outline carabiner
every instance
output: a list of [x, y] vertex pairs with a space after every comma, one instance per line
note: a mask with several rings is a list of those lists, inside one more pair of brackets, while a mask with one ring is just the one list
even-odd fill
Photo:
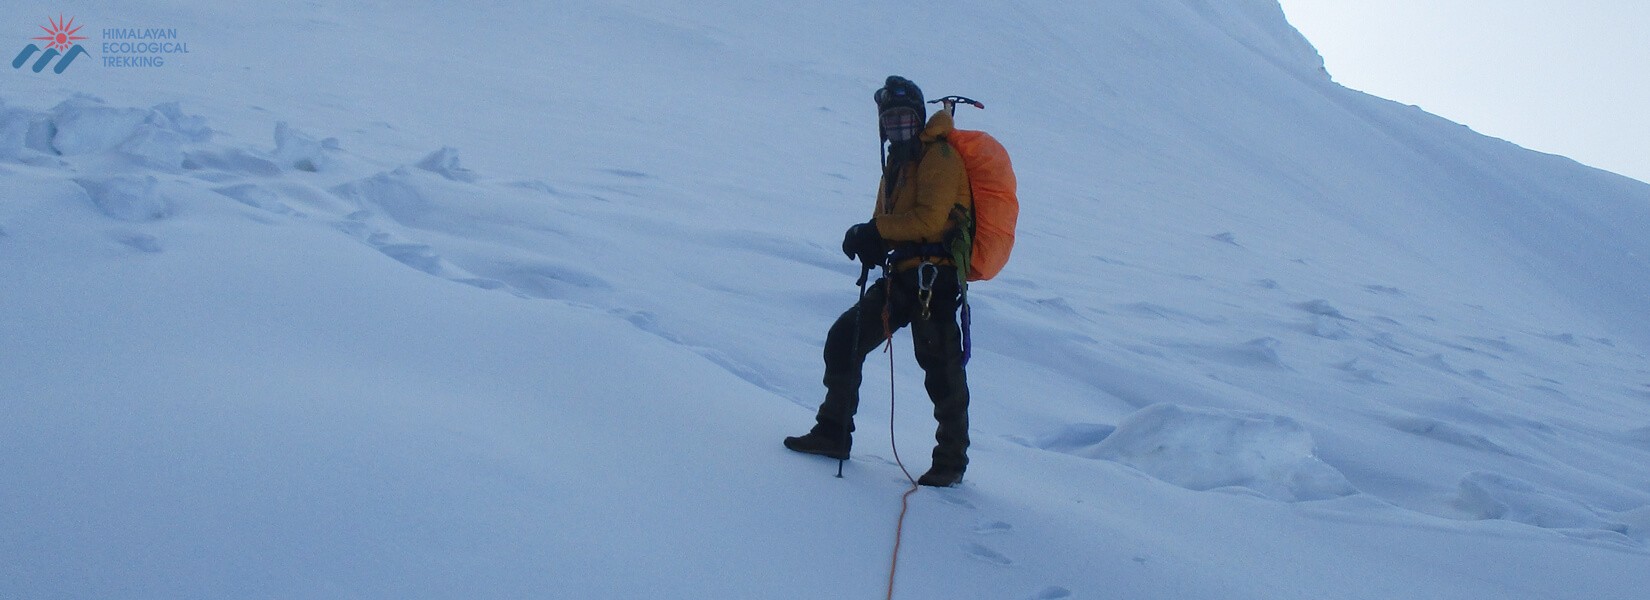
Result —
[[918, 268], [918, 296], [921, 307], [920, 317], [925, 321], [932, 317], [930, 307], [932, 296], [932, 288], [938, 277], [938, 267], [930, 262], [923, 262]]

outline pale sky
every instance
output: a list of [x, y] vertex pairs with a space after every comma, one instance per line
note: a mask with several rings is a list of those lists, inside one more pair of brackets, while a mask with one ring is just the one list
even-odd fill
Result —
[[1280, 0], [1289, 19], [1317, 48], [1334, 80], [1348, 87], [1421, 108], [1490, 135], [1539, 151], [1563, 155], [1589, 165], [1650, 182], [1650, 0]]

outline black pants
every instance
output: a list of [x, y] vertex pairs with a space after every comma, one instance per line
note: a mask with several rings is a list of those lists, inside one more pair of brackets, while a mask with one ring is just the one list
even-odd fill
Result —
[[[888, 327], [891, 332], [911, 325], [915, 357], [925, 373], [924, 385], [934, 405], [937, 426], [933, 465], [963, 469], [967, 466], [969, 393], [962, 358], [962, 335], [956, 319], [961, 295], [955, 267], [938, 267], [927, 318], [923, 318], [918, 292], [919, 269], [911, 269], [880, 280], [867, 290], [862, 301], [842, 314], [829, 330], [824, 349], [826, 396], [818, 411], [814, 432], [839, 436], [854, 430], [853, 418], [858, 408], [864, 358], [884, 342], [883, 307], [888, 309]], [[859, 334], [855, 340], [856, 320]]]

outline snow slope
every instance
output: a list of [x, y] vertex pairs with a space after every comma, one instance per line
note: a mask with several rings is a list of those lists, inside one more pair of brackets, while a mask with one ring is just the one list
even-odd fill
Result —
[[[1428, 114], [1336, 86], [1273, 1], [1122, 1], [1093, 6], [956, 2], [937, 5], [588, 2], [423, 6], [370, 2], [65, 6], [91, 27], [175, 26], [193, 49], [162, 68], [0, 72], [0, 440], [0, 597], [532, 597], [833, 598], [883, 595], [903, 479], [889, 445], [886, 356], [871, 356], [855, 457], [839, 481], [833, 463], [784, 451], [778, 440], [807, 429], [820, 394], [818, 349], [827, 325], [854, 299], [855, 265], [837, 254], [838, 233], [867, 215], [877, 167], [870, 93], [888, 73], [909, 75], [932, 96], [962, 92], [990, 107], [957, 114], [962, 127], [988, 129], [1014, 152], [1023, 206], [1015, 257], [1001, 279], [975, 286], [974, 461], [964, 486], [914, 495], [896, 585], [897, 597], [1032, 598], [1635, 598], [1650, 584], [1650, 368], [1646, 368], [1650, 186], [1489, 138]], [[904, 335], [894, 341], [894, 429], [908, 467], [922, 470], [932, 424]]]

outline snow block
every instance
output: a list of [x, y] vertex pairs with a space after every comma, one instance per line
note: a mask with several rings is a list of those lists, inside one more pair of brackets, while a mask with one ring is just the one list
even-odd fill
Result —
[[1549, 529], [1592, 529], [1628, 533], [1629, 528], [1626, 524], [1605, 517], [1585, 505], [1542, 489], [1533, 483], [1502, 474], [1487, 472], [1475, 472], [1467, 475], [1460, 483], [1460, 494], [1454, 504], [1475, 519], [1484, 520], [1494, 519], [1512, 521]]
[[157, 192], [158, 180], [152, 176], [139, 177], [124, 176], [105, 179], [80, 179], [74, 180], [88, 193], [93, 204], [103, 214], [121, 221], [136, 222], [154, 221], [172, 215], [172, 208], [169, 202]]
[[42, 114], [34, 114], [30, 120], [28, 130], [25, 137], [25, 148], [29, 149], [42, 154], [56, 155], [57, 151], [53, 148], [52, 141], [57, 132], [57, 128], [50, 115]]
[[403, 167], [390, 172], [380, 173], [372, 177], [338, 186], [329, 191], [340, 198], [357, 201], [362, 209], [379, 208], [393, 220], [403, 224], [415, 224], [420, 222], [431, 212], [430, 203], [421, 190], [411, 171]]
[[155, 125], [179, 134], [188, 141], [194, 143], [203, 143], [211, 141], [213, 130], [207, 126], [205, 118], [197, 115], [187, 115], [182, 112], [180, 104], [176, 102], [170, 102], [157, 105], [153, 107], [149, 122]]
[[98, 99], [87, 96], [77, 96], [59, 104], [46, 114], [33, 115], [29, 113], [0, 116], [0, 157], [5, 157], [12, 146], [21, 119], [29, 119], [23, 147], [61, 156], [89, 155], [117, 151], [128, 155], [144, 166], [175, 171], [183, 165], [185, 144], [208, 141], [212, 133], [201, 117], [183, 115], [176, 103], [161, 104], [151, 109], [109, 107]]
[[1078, 455], [1126, 464], [1160, 480], [1192, 490], [1202, 491], [1223, 488], [1244, 488], [1273, 499], [1288, 502], [1330, 499], [1359, 493], [1341, 473], [1315, 456], [1313, 437], [1298, 423], [1286, 417], [1259, 413], [1183, 407], [1171, 404], [1158, 404], [1141, 409], [1123, 420], [1110, 435]]
[[14, 160], [20, 157], [27, 146], [30, 131], [35, 114], [25, 111], [0, 109], [0, 160]]
[[465, 182], [473, 182], [477, 180], [473, 172], [460, 166], [457, 149], [450, 147], [444, 147], [427, 156], [416, 164], [418, 168], [435, 173], [449, 180]]
[[118, 146], [117, 150], [128, 155], [144, 166], [172, 171], [182, 168], [185, 156], [184, 147], [186, 140], [182, 134], [156, 125], [142, 124], [135, 128], [129, 137]]
[[105, 106], [101, 100], [84, 96], [77, 96], [61, 103], [52, 109], [52, 121], [55, 126], [55, 132], [51, 139], [51, 148], [57, 154], [69, 156], [101, 153], [115, 149], [123, 142], [132, 137], [138, 127], [148, 121], [150, 111], [136, 108], [116, 108]]
[[318, 172], [326, 168], [331, 162], [330, 153], [339, 149], [337, 138], [329, 138], [318, 140], [282, 121], [276, 124], [274, 135], [276, 146], [272, 156], [282, 168], [291, 168], [308, 172]]

